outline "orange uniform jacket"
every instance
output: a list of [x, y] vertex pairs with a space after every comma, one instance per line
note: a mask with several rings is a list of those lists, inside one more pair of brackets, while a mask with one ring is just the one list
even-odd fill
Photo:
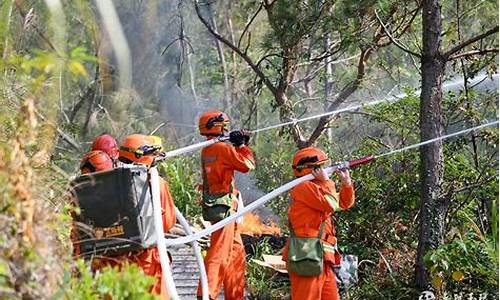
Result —
[[235, 170], [243, 173], [255, 168], [255, 163], [252, 151], [248, 146], [234, 147], [232, 145], [221, 142], [203, 148], [201, 155], [202, 162], [204, 166], [204, 179], [203, 185], [209, 194], [225, 194], [233, 192], [233, 194], [237, 194], [233, 181], [234, 172]]
[[[333, 250], [336, 243], [336, 234], [334, 225], [331, 217], [334, 212], [350, 208], [354, 203], [354, 190], [352, 185], [345, 186], [341, 186], [339, 195], [337, 194], [334, 182], [330, 180], [323, 181], [314, 180], [301, 183], [292, 189], [290, 193], [292, 200], [288, 212], [289, 221], [293, 228], [294, 232], [297, 237], [318, 237], [321, 222], [326, 220], [326, 224], [323, 233], [322, 240], [325, 251], [325, 262], [339, 263]], [[286, 261], [288, 257], [288, 242], [283, 253], [283, 259]]]

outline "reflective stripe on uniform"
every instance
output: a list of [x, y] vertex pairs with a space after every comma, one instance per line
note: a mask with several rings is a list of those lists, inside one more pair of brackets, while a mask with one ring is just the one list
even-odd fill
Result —
[[334, 208], [334, 212], [340, 211], [342, 210], [340, 206], [339, 202], [334, 196], [327, 194], [326, 193], [325, 197], [332, 206]]
[[337, 251], [337, 247], [335, 243], [335, 245], [331, 245], [326, 243], [323, 243], [323, 246], [324, 252], [336, 253]]
[[255, 165], [254, 161], [249, 159], [246, 159], [244, 160], [246, 165], [250, 170], [254, 170], [255, 169]]

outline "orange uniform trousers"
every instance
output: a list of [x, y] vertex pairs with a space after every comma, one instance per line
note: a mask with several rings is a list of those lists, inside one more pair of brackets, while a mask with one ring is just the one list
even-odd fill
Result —
[[319, 276], [300, 276], [293, 272], [289, 272], [289, 276], [291, 283], [291, 300], [340, 300], [336, 282], [335, 274], [332, 268], [333, 264], [331, 262], [325, 261], [323, 271]]
[[[210, 239], [210, 246], [204, 261], [208, 279], [208, 286], [210, 299], [216, 299], [222, 286], [224, 287], [224, 299], [229, 300], [239, 300], [243, 299], [245, 282], [244, 278], [245, 274], [245, 255], [244, 246], [236, 223], [233, 222], [217, 231], [213, 232]], [[199, 297], [202, 295], [201, 284], [200, 282], [197, 293]]]

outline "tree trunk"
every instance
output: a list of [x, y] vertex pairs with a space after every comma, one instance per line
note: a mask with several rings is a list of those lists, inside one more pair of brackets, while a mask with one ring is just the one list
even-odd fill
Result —
[[[228, 111], [234, 119], [240, 119], [241, 115], [240, 99], [239, 98], [237, 86], [238, 82], [237, 80], [238, 74], [237, 56], [235, 52], [231, 50], [231, 78], [230, 78], [228, 95], [230, 100], [230, 106]], [[233, 0], [228, 0], [224, 5], [226, 24], [230, 39], [231, 43], [236, 44], [234, 30], [231, 16], [233, 12], [232, 9]]]
[[[420, 148], [421, 170], [421, 191], [419, 237], [416, 261], [415, 278], [416, 287], [420, 290], [426, 290], [430, 284], [430, 278], [424, 262], [424, 257], [429, 250], [435, 249], [443, 243], [445, 230], [445, 216], [448, 205], [447, 201], [441, 198], [444, 166], [442, 142], [439, 141]], [[421, 65], [422, 85], [420, 100], [420, 135], [422, 141], [441, 136], [443, 132], [442, 101], [442, 81], [446, 63], [441, 54], [441, 9], [439, 0], [423, 0], [423, 45]]]

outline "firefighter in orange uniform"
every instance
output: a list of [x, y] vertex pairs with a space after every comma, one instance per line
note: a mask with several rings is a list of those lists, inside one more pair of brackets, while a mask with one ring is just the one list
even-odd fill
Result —
[[[92, 145], [91, 151], [85, 153], [80, 162], [80, 168], [81, 174], [85, 174], [107, 170], [112, 168], [117, 165], [118, 151], [118, 147], [114, 138], [107, 134], [103, 134], [95, 139]], [[71, 238], [73, 242], [73, 256], [80, 256], [80, 251], [79, 244], [76, 242], [78, 238], [77, 235], [77, 229], [74, 227], [71, 233]], [[75, 219], [75, 214], [71, 216]]]
[[[162, 153], [162, 147], [161, 138], [155, 136], [151, 136], [139, 134], [135, 134], [125, 137], [119, 151], [119, 159], [122, 163], [131, 164], [141, 164], [150, 167], [154, 161], [156, 157]], [[162, 271], [158, 251], [155, 246], [154, 248], [143, 250], [138, 253], [133, 253], [126, 256], [127, 259], [138, 264], [142, 269], [146, 275], [152, 276], [156, 277], [156, 281], [152, 289], [153, 293], [160, 294], [161, 299], [168, 299], [168, 293], [162, 277]], [[173, 227], [176, 222], [174, 206], [174, 202], [169, 189], [167, 182], [160, 178], [160, 198], [162, 210], [162, 219], [164, 230], [166, 233]]]
[[[160, 137], [135, 134], [125, 137], [119, 151], [117, 147], [116, 142], [111, 136], [105, 134], [98, 137], [94, 142], [92, 146], [93, 151], [86, 153], [82, 159], [80, 166], [80, 171], [84, 174], [101, 171], [113, 168], [118, 163], [117, 159], [126, 164], [140, 164], [150, 167], [156, 157], [161, 154], [162, 148]], [[143, 270], [145, 274], [156, 278], [152, 291], [157, 294], [160, 294], [161, 299], [168, 299], [168, 294], [166, 288], [163, 283], [161, 266], [158, 252], [156, 247], [115, 257], [95, 258], [92, 262], [92, 269], [97, 270], [106, 266], [115, 267], [120, 267], [126, 262], [136, 263]], [[162, 210], [162, 219], [164, 230], [166, 233], [172, 228], [176, 221], [174, 207], [174, 203], [167, 183], [160, 177], [160, 198]], [[78, 247], [75, 246], [75, 254], [78, 255]]]
[[336, 192], [335, 183], [329, 179], [328, 175], [322, 167], [329, 162], [327, 155], [318, 148], [308, 147], [298, 151], [293, 158], [294, 176], [299, 177], [312, 173], [314, 176], [314, 180], [306, 181], [294, 187], [290, 192], [291, 200], [288, 212], [289, 223], [295, 237], [302, 237], [315, 238], [319, 236], [320, 228], [323, 224], [323, 230], [320, 238], [323, 248], [323, 270], [318, 276], [302, 276], [290, 270], [288, 259], [290, 240], [288, 241], [283, 253], [283, 259], [287, 262], [291, 284], [291, 300], [314, 300], [327, 299], [338, 300], [339, 298], [333, 266], [340, 264], [340, 257], [337, 247], [337, 242], [333, 220], [333, 214], [351, 207], [354, 203], [354, 190], [348, 170], [338, 170], [337, 175], [341, 178], [340, 193]]
[[[245, 173], [255, 168], [255, 163], [252, 152], [248, 146], [250, 135], [247, 131], [232, 131], [229, 135], [230, 144], [222, 142], [216, 143], [203, 149], [201, 155], [203, 179], [203, 216], [205, 220], [215, 223], [235, 212], [238, 205], [238, 192], [234, 184], [233, 171]], [[211, 234], [210, 245], [205, 258], [205, 265], [207, 273], [210, 299], [216, 299], [222, 286], [224, 286], [224, 296], [225, 300], [243, 299], [245, 282], [245, 253], [237, 223], [234, 222]], [[225, 113], [218, 111], [210, 111], [202, 114], [199, 120], [199, 126], [200, 134], [210, 139], [227, 135], [229, 124], [229, 118]], [[201, 298], [201, 282], [197, 294]]]

